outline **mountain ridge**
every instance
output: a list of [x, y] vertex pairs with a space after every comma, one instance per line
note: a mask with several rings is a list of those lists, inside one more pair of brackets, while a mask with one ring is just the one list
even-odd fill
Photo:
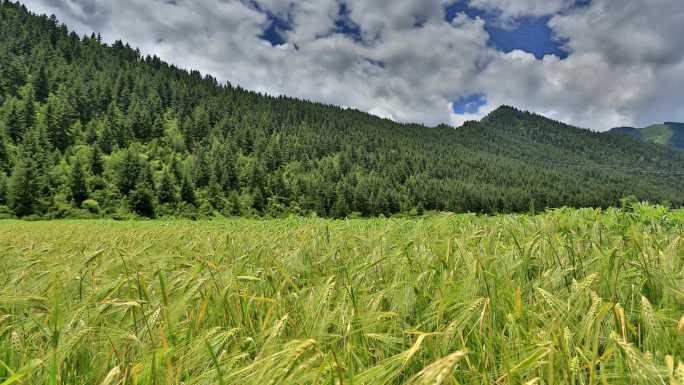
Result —
[[684, 150], [684, 123], [672, 122], [665, 122], [661, 124], [655, 124], [645, 127], [640, 128], [632, 127], [617, 127], [610, 130], [609, 133], [616, 134], [625, 134], [646, 142], [656, 143], [662, 145], [681, 150]]

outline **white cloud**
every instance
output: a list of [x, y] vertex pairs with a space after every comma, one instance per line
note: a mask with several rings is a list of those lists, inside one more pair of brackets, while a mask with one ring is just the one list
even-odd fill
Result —
[[[550, 55], [539, 61], [532, 54], [516, 51], [506, 54], [491, 48], [483, 20], [460, 15], [450, 23], [444, 21], [444, 5], [455, 0], [300, 0], [259, 0], [259, 8], [247, 0], [26, 0], [25, 4], [32, 10], [43, 13], [53, 13], [80, 33], [101, 32], [107, 41], [120, 39], [182, 67], [196, 69], [250, 89], [276, 94], [285, 94], [359, 109], [401, 121], [417, 121], [432, 125], [444, 122], [458, 124], [466, 120], [479, 118], [500, 104], [510, 104], [574, 124], [597, 129], [606, 129], [616, 125], [643, 124], [667, 120], [684, 120], [684, 90], [676, 85], [684, 83], [684, 22], [684, 3], [679, 0], [631, 0], [627, 3], [610, 0], [594, 0], [587, 6], [571, 8], [569, 0], [471, 0], [471, 5], [500, 12], [501, 18], [513, 20], [522, 15], [554, 15], [549, 24], [556, 34], [566, 39], [570, 55], [565, 61]], [[263, 10], [292, 22], [292, 29], [285, 32], [286, 44], [275, 48], [259, 37], [270, 22]], [[489, 103], [474, 114], [457, 115], [452, 112], [450, 103], [464, 96], [485, 93]], [[359, 28], [363, 42], [335, 32], [341, 2], [345, 3], [350, 17]]]
[[360, 25], [366, 38], [371, 39], [378, 37], [383, 38], [385, 33], [395, 33], [402, 30], [412, 30], [417, 24], [434, 23], [442, 23], [444, 18], [444, 8], [441, 0], [406, 0], [402, 1], [388, 0], [376, 0], [372, 1], [362, 0], [347, 0], [352, 19]]
[[523, 16], [540, 16], [553, 14], [567, 9], [574, 4], [574, 0], [470, 0], [470, 6], [492, 12], [499, 12], [503, 17], [507, 18]]

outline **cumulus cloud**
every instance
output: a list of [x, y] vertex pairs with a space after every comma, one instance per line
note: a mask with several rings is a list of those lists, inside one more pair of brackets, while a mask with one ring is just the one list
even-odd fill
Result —
[[575, 0], [471, 0], [470, 5], [476, 8], [482, 9], [499, 13], [505, 18], [511, 18], [523, 16], [541, 16], [553, 14], [560, 12], [569, 8], [575, 4]]
[[422, 25], [426, 23], [444, 23], [444, 8], [441, 0], [406, 0], [402, 1], [388, 0], [377, 0], [373, 1], [361, 0], [349, 0], [348, 5], [352, 19], [358, 23], [362, 29], [365, 36], [370, 39], [383, 38], [383, 34], [390, 33], [395, 34], [399, 31], [414, 30], [417, 25]]
[[[27, 0], [23, 2], [34, 12], [53, 14], [80, 33], [101, 32], [106, 42], [120, 39], [184, 68], [195, 69], [249, 89], [278, 95], [283, 94], [356, 108], [399, 121], [416, 121], [431, 125], [442, 123], [459, 124], [466, 120], [479, 118], [501, 104], [510, 104], [574, 124], [596, 129], [669, 120], [684, 120], [684, 90], [676, 85], [684, 81], [683, 3], [679, 0], [632, 0], [628, 3], [611, 0], [596, 0], [579, 7], [571, 0], [469, 0], [469, 6], [494, 17], [483, 18], [461, 11], [450, 21], [446, 19], [446, 7], [466, 0], [115, 0]], [[500, 52], [491, 44], [486, 23], [515, 23], [523, 17], [545, 17], [556, 38], [564, 43], [569, 56], [563, 60], [550, 54], [540, 59], [525, 51]], [[485, 95], [487, 104], [458, 115], [452, 104], [471, 95]], [[276, 19], [280, 22], [278, 30], [284, 44], [273, 44], [262, 37]]]

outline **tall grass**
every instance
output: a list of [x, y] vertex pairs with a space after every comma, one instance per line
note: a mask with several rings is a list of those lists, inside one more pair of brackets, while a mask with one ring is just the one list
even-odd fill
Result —
[[633, 210], [554, 210], [538, 216], [512, 215], [491, 217], [446, 214], [422, 219], [384, 219], [333, 221], [319, 219], [243, 220], [208, 222], [5, 222], [0, 224], [0, 384], [261, 384], [651, 384], [684, 385], [684, 213], [656, 207], [638, 206]]

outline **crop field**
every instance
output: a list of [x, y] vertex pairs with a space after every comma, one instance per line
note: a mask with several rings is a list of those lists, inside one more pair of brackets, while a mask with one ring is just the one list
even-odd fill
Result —
[[11, 384], [221, 384], [530, 384], [684, 384], [684, 212], [639, 204], [631, 210], [558, 209], [537, 215], [486, 216], [443, 214], [417, 218], [338, 220], [299, 218], [266, 220], [168, 221], [115, 222], [109, 221], [0, 222], [0, 385]]

